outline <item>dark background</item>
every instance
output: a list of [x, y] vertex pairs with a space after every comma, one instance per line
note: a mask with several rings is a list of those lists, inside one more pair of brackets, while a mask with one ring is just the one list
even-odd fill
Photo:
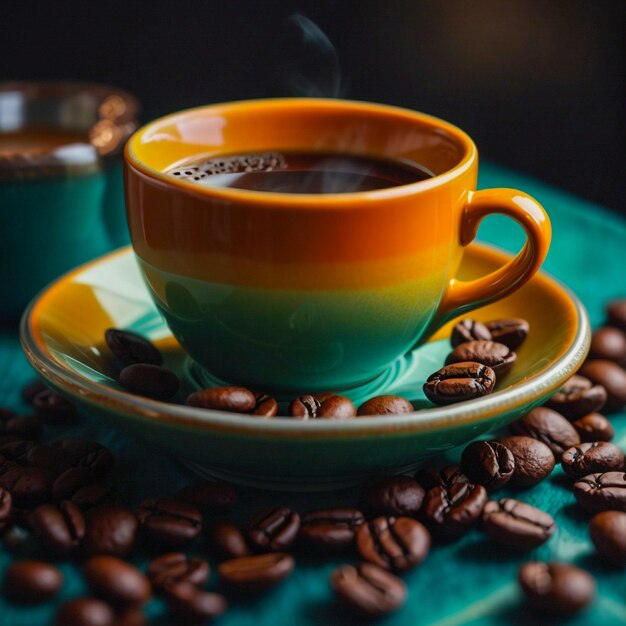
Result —
[[[624, 199], [626, 174], [626, 102], [624, 85], [626, 1], [618, 0], [319, 0], [315, 2], [220, 0], [129, 1], [125, 2], [4, 2], [0, 19], [0, 79], [65, 78], [107, 82], [134, 92], [144, 103], [144, 121], [177, 109], [219, 101], [281, 95], [303, 95], [303, 78], [312, 79], [314, 95], [333, 95], [398, 104], [443, 117], [467, 130], [477, 142], [482, 157], [522, 170], [619, 211], [626, 211]], [[341, 68], [339, 91], [333, 94], [337, 76], [333, 74], [333, 51], [302, 41], [293, 21], [286, 19], [296, 11], [315, 21], [334, 43]]]

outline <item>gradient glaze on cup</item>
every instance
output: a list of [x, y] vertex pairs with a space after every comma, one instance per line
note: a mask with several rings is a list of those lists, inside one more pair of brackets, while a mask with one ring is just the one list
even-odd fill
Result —
[[[469, 136], [447, 123], [422, 114], [387, 106], [334, 100], [286, 99], [214, 105], [168, 116], [146, 126], [132, 137], [126, 148], [127, 213], [133, 245], [153, 297], [175, 336], [192, 357], [218, 379], [260, 388], [294, 391], [348, 388], [373, 379], [451, 316], [506, 295], [523, 284], [538, 268], [546, 254], [550, 237], [549, 220], [537, 202], [515, 190], [476, 191], [477, 151]], [[378, 191], [318, 195], [282, 194], [200, 186], [168, 176], [162, 172], [194, 156], [270, 151], [327, 151], [413, 160], [435, 172], [435, 178]], [[504, 213], [521, 222], [530, 240], [517, 258], [490, 275], [467, 284], [454, 279], [465, 245], [474, 238], [480, 219], [490, 213]]]

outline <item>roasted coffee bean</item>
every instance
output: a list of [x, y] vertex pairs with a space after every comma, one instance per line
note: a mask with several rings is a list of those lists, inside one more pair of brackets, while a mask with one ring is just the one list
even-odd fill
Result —
[[457, 346], [446, 358], [446, 365], [467, 362], [477, 362], [489, 367], [493, 370], [498, 378], [501, 378], [512, 366], [515, 362], [517, 357], [516, 353], [503, 344], [492, 341], [477, 340], [464, 343]]
[[72, 421], [76, 416], [76, 407], [68, 400], [53, 390], [45, 389], [37, 394], [34, 398], [32, 403], [38, 418], [46, 423], [55, 424], [61, 424]]
[[120, 626], [113, 609], [106, 603], [98, 599], [85, 597], [83, 598], [75, 598], [61, 605], [56, 615], [54, 626]]
[[110, 556], [96, 556], [86, 561], [82, 570], [87, 583], [96, 595], [116, 606], [140, 606], [147, 602], [151, 594], [150, 584], [147, 578], [134, 566], [116, 557]]
[[407, 595], [406, 586], [402, 580], [388, 571], [370, 563], [360, 563], [355, 566], [351, 565], [344, 565], [335, 570], [331, 577], [331, 586], [339, 598], [349, 607], [359, 615], [366, 618], [380, 618], [397, 610], [405, 603]]
[[512, 485], [523, 487], [535, 485], [545, 479], [553, 471], [555, 464], [555, 459], [554, 455], [548, 446], [542, 442], [531, 437], [521, 436], [509, 436], [498, 439], [499, 443], [505, 445], [512, 453], [515, 459], [515, 470], [510, 481]]
[[618, 299], [620, 300], [615, 300], [609, 303], [606, 308], [607, 320], [610, 325], [621, 329], [626, 332], [626, 299]]
[[454, 348], [463, 343], [471, 341], [480, 340], [490, 341], [492, 337], [491, 333], [487, 327], [483, 324], [468, 318], [465, 318], [457, 323], [454, 327], [451, 334], [451, 346]]
[[586, 377], [596, 385], [601, 385], [606, 391], [607, 397], [603, 408], [605, 412], [610, 413], [620, 411], [626, 406], [626, 370], [615, 363], [607, 360], [596, 359], [587, 361], [582, 367], [580, 371], [582, 375]]
[[207, 560], [196, 558], [190, 558], [183, 553], [179, 552], [165, 553], [149, 562], [147, 576], [154, 588], [161, 589], [168, 585], [184, 582], [201, 587], [208, 581], [210, 570], [209, 564]]
[[363, 515], [358, 509], [345, 507], [313, 510], [303, 515], [299, 535], [299, 539], [306, 547], [327, 550], [337, 550], [350, 546], [354, 543], [356, 530], [365, 520]]
[[238, 527], [228, 520], [216, 520], [207, 528], [207, 533], [211, 549], [211, 554], [216, 556], [221, 560], [231, 559], [246, 556], [250, 553], [245, 537]]
[[148, 538], [159, 545], [170, 547], [182, 546], [189, 543], [199, 535], [202, 529], [202, 514], [195, 506], [183, 500], [163, 498], [159, 499], [150, 499], [143, 501], [136, 513], [141, 524], [141, 528]]
[[187, 399], [187, 404], [191, 406], [199, 408], [238, 413], [252, 413], [257, 407], [257, 400], [254, 393], [245, 388], [232, 386], [224, 387], [208, 388], [191, 394]]
[[300, 396], [292, 401], [289, 408], [289, 414], [296, 419], [348, 419], [356, 416], [356, 409], [353, 403], [346, 397], [329, 393], [318, 393], [316, 394], [305, 394]]
[[598, 413], [591, 413], [575, 421], [573, 424], [583, 442], [610, 441], [615, 435], [613, 427], [606, 417]]
[[278, 412], [278, 402], [272, 397], [263, 393], [255, 393], [255, 407], [251, 414], [255, 416], [266, 418], [275, 417]]
[[175, 497], [195, 505], [198, 509], [204, 513], [215, 514], [222, 514], [234, 508], [238, 502], [239, 498], [239, 493], [237, 488], [230, 483], [218, 481], [208, 481], [203, 483], [187, 486], [178, 491]]
[[136, 394], [159, 400], [167, 400], [173, 397], [178, 391], [180, 386], [180, 382], [177, 376], [170, 370], [160, 366], [144, 364], [135, 364], [124, 367], [119, 374], [119, 383], [128, 390]]
[[109, 474], [113, 468], [115, 463], [115, 458], [109, 450], [98, 442], [74, 438], [75, 439], [66, 439], [50, 444], [54, 447], [59, 447], [66, 453], [73, 457], [77, 466], [87, 468], [94, 474], [95, 478], [102, 478]]
[[183, 582], [167, 586], [166, 592], [166, 601], [171, 612], [177, 623], [192, 624], [203, 623], [216, 618], [227, 610], [228, 604], [225, 597], [220, 594], [200, 590], [193, 584]]
[[424, 490], [417, 480], [405, 475], [398, 475], [383, 478], [370, 485], [361, 495], [361, 504], [367, 512], [377, 515], [413, 516], [419, 511], [424, 497]]
[[589, 356], [590, 359], [602, 359], [612, 361], [616, 363], [622, 367], [626, 367], [626, 332], [611, 326], [604, 326], [594, 331], [591, 342]]
[[492, 392], [496, 382], [496, 376], [492, 369], [479, 363], [473, 362], [463, 362], [446, 366], [430, 375], [423, 387], [424, 392], [428, 399], [434, 403], [446, 405], [485, 396]]
[[482, 527], [488, 536], [498, 542], [508, 546], [525, 550], [534, 548], [546, 542], [554, 533], [556, 526], [553, 518], [547, 513], [531, 505], [509, 498], [505, 498], [498, 501], [493, 500], [488, 502], [483, 510]]
[[148, 620], [144, 613], [139, 609], [133, 607], [129, 607], [118, 612], [116, 616], [117, 620], [115, 626], [148, 626]]
[[92, 484], [96, 479], [91, 470], [82, 466], [70, 468], [61, 473], [55, 480], [52, 487], [52, 495], [54, 499], [69, 499], [82, 487]]
[[113, 491], [111, 487], [102, 483], [96, 483], [79, 488], [72, 496], [71, 501], [83, 510], [88, 510], [94, 507], [110, 502]]
[[22, 525], [12, 522], [10, 526], [6, 527], [2, 535], [2, 544], [5, 550], [14, 554], [24, 556], [34, 553], [35, 544], [33, 536], [29, 528], [27, 528], [25, 523]]
[[431, 539], [428, 531], [419, 521], [406, 517], [381, 516], [359, 526], [356, 532], [356, 541], [359, 554], [365, 560], [384, 568], [396, 571], [406, 571], [416, 566], [424, 560], [430, 549]]
[[12, 437], [4, 438], [0, 445], [0, 454], [7, 459], [23, 465], [27, 464], [27, 455], [30, 449], [35, 445], [32, 441], [14, 438]]
[[272, 586], [288, 577], [294, 569], [294, 560], [290, 555], [278, 552], [251, 556], [247, 556], [222, 562], [218, 567], [218, 572], [223, 582], [229, 586], [244, 591], [260, 591]]
[[461, 471], [460, 467], [455, 465], [451, 465], [438, 470], [430, 468], [423, 468], [417, 473], [416, 478], [426, 491], [436, 486], [449, 487], [458, 483], [471, 483], [470, 479]]
[[491, 335], [491, 340], [504, 344], [512, 350], [516, 350], [525, 340], [529, 332], [529, 325], [526, 320], [519, 318], [513, 318], [509, 319], [503, 319], [490, 321], [485, 324]]
[[10, 519], [13, 507], [13, 501], [12, 496], [9, 490], [5, 488], [0, 486], [0, 531], [4, 528], [9, 519]]
[[496, 441], [478, 441], [470, 444], [463, 450], [461, 461], [464, 472], [474, 483], [482, 485], [490, 491], [504, 486], [512, 477], [515, 469], [515, 460], [510, 450]]
[[595, 582], [592, 576], [583, 570], [572, 565], [561, 563], [530, 562], [523, 565], [520, 569], [518, 575], [520, 585], [530, 606], [544, 615], [552, 615], [561, 616], [570, 615], [579, 611], [589, 604], [595, 596]]
[[63, 576], [57, 568], [47, 563], [40, 561], [26, 560], [11, 564], [5, 571], [3, 583], [3, 592], [6, 598], [11, 602], [22, 604], [34, 604], [44, 602], [55, 596], [63, 584]]
[[51, 493], [51, 487], [54, 476], [51, 472], [40, 468], [32, 467], [15, 467], [8, 470], [0, 475], [0, 487], [4, 487], [10, 491], [13, 497], [14, 504], [20, 507], [32, 507], [44, 501], [50, 497]]
[[298, 513], [286, 507], [279, 507], [268, 509], [260, 512], [252, 519], [248, 533], [248, 537], [251, 543], [258, 548], [269, 551], [279, 551], [284, 550], [290, 546], [296, 539], [300, 526], [300, 517]]
[[626, 513], [621, 511], [605, 511], [597, 514], [593, 517], [589, 523], [589, 531], [591, 539], [598, 553], [602, 559], [618, 567], [626, 567]]
[[579, 505], [588, 512], [595, 513], [607, 510], [617, 510], [626, 512], [626, 475], [622, 472], [608, 472], [592, 474], [581, 478], [574, 484], [573, 491]]
[[603, 472], [618, 471], [624, 469], [624, 454], [618, 447], [613, 444], [606, 442], [592, 442], [588, 443], [582, 443], [577, 446], [572, 447], [565, 451], [561, 458], [561, 465], [565, 473], [572, 478], [581, 478], [590, 474]]
[[510, 428], [514, 434], [531, 437], [544, 443], [550, 448], [557, 460], [565, 450], [580, 443], [580, 438], [574, 426], [565, 418], [555, 411], [546, 407], [537, 407], [518, 420], [512, 423]]
[[483, 486], [470, 483], [456, 483], [449, 487], [441, 486], [434, 486], [426, 492], [421, 511], [421, 517], [434, 532], [441, 536], [449, 538], [456, 538], [468, 531], [480, 518], [484, 507], [488, 499], [487, 491]]
[[34, 416], [27, 415], [25, 416], [14, 416], [8, 419], [4, 423], [4, 433], [7, 435], [13, 435], [20, 438], [34, 441], [40, 439], [42, 434], [43, 428], [41, 422]]
[[587, 378], [578, 375], [574, 375], [546, 402], [546, 406], [555, 410], [568, 419], [573, 421], [591, 412], [597, 411], [603, 407], [607, 399], [607, 393], [603, 386], [598, 384], [594, 384]]
[[29, 519], [31, 527], [40, 545], [46, 549], [58, 555], [67, 555], [77, 548], [85, 535], [85, 519], [79, 508], [69, 501], [63, 501], [56, 505], [50, 504], [39, 505], [31, 514]]
[[151, 342], [136, 334], [128, 331], [120, 330], [111, 328], [106, 330], [104, 336], [106, 344], [115, 357], [125, 366], [136, 364], [149, 364], [159, 366], [162, 364], [163, 360], [161, 353]]
[[41, 392], [49, 388], [44, 383], [41, 379], [35, 379], [23, 387], [21, 393], [22, 398], [25, 403], [29, 405], [33, 403], [35, 397]]
[[388, 395], [382, 395], [370, 399], [362, 404], [357, 411], [357, 416], [386, 415], [393, 415], [411, 413], [414, 409], [412, 404], [404, 398], [398, 396]]
[[87, 555], [98, 555], [105, 554], [122, 556], [130, 552], [134, 544], [138, 527], [138, 520], [132, 510], [125, 506], [109, 504], [105, 504], [93, 508], [88, 512], [86, 520], [87, 526], [83, 543], [83, 549]]
[[29, 465], [42, 468], [50, 471], [57, 475], [59, 475], [72, 467], [73, 463], [72, 457], [64, 453], [57, 448], [44, 444], [33, 446], [27, 453], [26, 460]]

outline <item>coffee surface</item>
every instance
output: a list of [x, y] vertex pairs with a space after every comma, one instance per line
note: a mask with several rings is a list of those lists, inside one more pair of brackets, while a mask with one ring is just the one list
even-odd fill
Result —
[[389, 160], [349, 154], [309, 152], [268, 152], [237, 155], [229, 155], [192, 161], [169, 171], [171, 175], [188, 181], [211, 186], [279, 193], [319, 194], [370, 191], [403, 185], [431, 178], [434, 174], [422, 166], [407, 161]]

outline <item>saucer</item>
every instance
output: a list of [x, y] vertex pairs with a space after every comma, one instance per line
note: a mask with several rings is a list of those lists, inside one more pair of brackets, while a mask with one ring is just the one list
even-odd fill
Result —
[[[204, 385], [208, 377], [185, 355], [153, 305], [138, 268], [131, 248], [126, 247], [82, 266], [54, 282], [31, 303], [21, 320], [21, 342], [29, 362], [50, 385], [73, 400], [82, 411], [111, 423], [177, 456], [198, 474], [264, 488], [308, 491], [341, 488], [376, 475], [411, 471], [428, 459], [520, 417], [547, 397], [578, 369], [587, 353], [590, 340], [589, 320], [581, 303], [567, 288], [542, 272], [510, 296], [469, 314], [479, 321], [517, 316], [529, 320], [531, 330], [512, 369], [490, 396], [440, 408], [426, 401], [421, 387], [429, 374], [441, 367], [450, 350], [449, 337], [454, 320], [440, 330], [428, 342], [399, 360], [374, 384], [377, 394], [390, 393], [407, 397], [418, 410], [406, 415], [368, 417], [344, 421], [324, 420], [261, 419], [250, 416], [187, 407], [183, 403], [187, 394]], [[169, 404], [128, 393], [113, 379], [109, 352], [104, 343], [104, 330], [111, 327], [128, 329], [152, 340], [164, 354], [165, 362], [182, 380], [181, 393]], [[459, 278], [465, 280], [483, 275], [510, 261], [510, 255], [485, 245], [473, 244], [466, 248]], [[357, 405], [367, 397], [373, 387], [346, 392]]]

